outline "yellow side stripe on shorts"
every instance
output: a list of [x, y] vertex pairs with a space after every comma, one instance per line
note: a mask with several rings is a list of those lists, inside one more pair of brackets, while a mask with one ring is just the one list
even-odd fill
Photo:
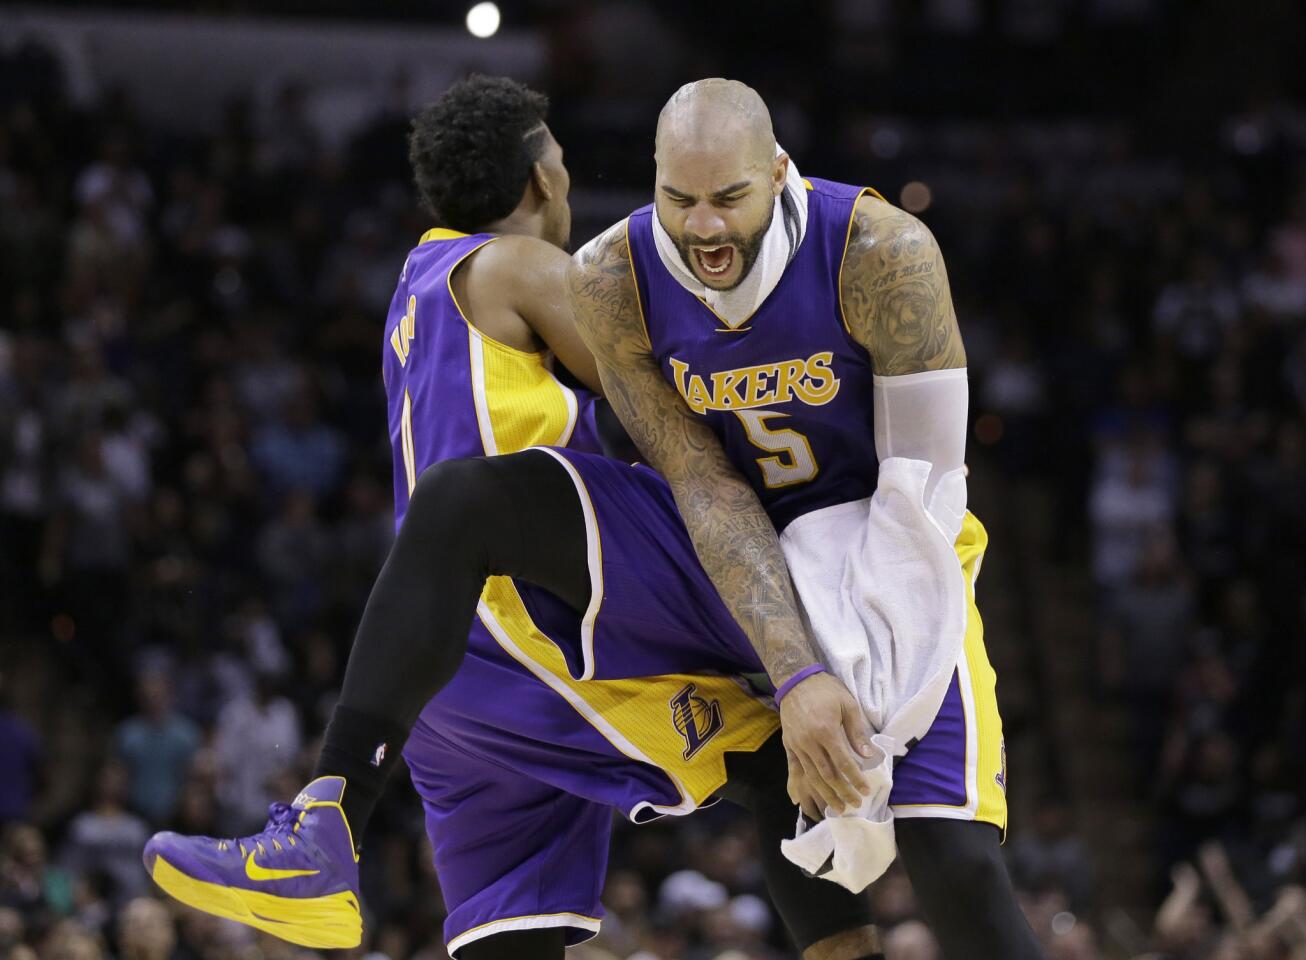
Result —
[[982, 620], [975, 599], [974, 587], [988, 542], [987, 534], [979, 520], [968, 511], [954, 546], [967, 580], [968, 617], [963, 646], [965, 661], [960, 682], [968, 685], [963, 694], [963, 710], [969, 693], [972, 708], [966, 710], [967, 742], [966, 802], [962, 804], [894, 804], [907, 815], [954, 816], [993, 824], [1005, 833], [1007, 821], [1002, 730], [995, 689], [996, 675], [988, 659], [984, 643]]
[[[679, 674], [620, 680], [573, 680], [561, 650], [533, 622], [510, 577], [490, 577], [481, 600], [496, 622], [486, 624], [493, 636], [499, 626], [517, 650], [500, 642], [506, 651], [539, 675], [543, 671], [550, 686], [569, 693], [568, 700], [616, 749], [635, 759], [641, 759], [603, 730], [608, 725], [653, 764], [669, 774], [694, 806], [704, 801], [725, 782], [725, 752], [757, 750], [779, 727], [778, 714], [768, 703], [747, 690], [744, 682], [728, 676]], [[671, 702], [689, 684], [694, 684], [696, 697], [719, 704], [724, 726], [687, 759], [685, 739], [676, 727], [676, 714]]]

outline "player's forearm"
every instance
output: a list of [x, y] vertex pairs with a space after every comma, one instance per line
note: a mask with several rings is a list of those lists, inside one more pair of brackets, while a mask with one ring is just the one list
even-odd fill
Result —
[[660, 372], [648, 343], [629, 262], [624, 226], [619, 225], [585, 246], [578, 254], [569, 273], [569, 292], [579, 331], [596, 358], [605, 395], [629, 435], [648, 462], [668, 480], [702, 565], [729, 609], [753, 645], [773, 682], [778, 684], [815, 660], [775, 531], [753, 490], [731, 465], [716, 435], [695, 417]]
[[697, 555], [725, 604], [751, 642], [773, 683], [778, 685], [793, 674], [816, 661], [807, 632], [799, 614], [795, 594], [775, 529], [752, 488], [732, 469], [686, 475], [669, 481]]
[[675, 392], [654, 369], [641, 369], [636, 362], [619, 369], [600, 361], [600, 374], [611, 406], [646, 459], [668, 481], [700, 561], [729, 610], [751, 642], [772, 681], [777, 685], [816, 659], [806, 630], [798, 613], [794, 591], [775, 530], [754, 491], [731, 464], [714, 433], [705, 425], [696, 421]]

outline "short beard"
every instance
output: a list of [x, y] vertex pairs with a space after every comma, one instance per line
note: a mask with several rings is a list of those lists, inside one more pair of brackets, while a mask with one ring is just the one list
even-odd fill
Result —
[[[723, 291], [734, 289], [740, 285], [750, 272], [760, 252], [760, 248], [774, 218], [776, 205], [772, 203], [769, 215], [759, 229], [746, 238], [740, 233], [727, 234], [695, 242], [694, 246], [708, 246], [729, 244], [735, 247], [741, 260], [741, 270], [737, 280], [729, 287], [722, 288], [718, 287], [710, 288]], [[682, 238], [673, 236], [672, 240], [691, 275], [698, 279], [698, 274], [695, 270], [691, 245]]]

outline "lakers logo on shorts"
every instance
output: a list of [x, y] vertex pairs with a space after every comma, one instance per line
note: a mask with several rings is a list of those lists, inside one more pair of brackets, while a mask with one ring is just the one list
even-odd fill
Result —
[[692, 758], [709, 740], [723, 729], [724, 723], [720, 701], [715, 699], [710, 701], [696, 695], [697, 685], [689, 682], [669, 702], [673, 724], [687, 744], [682, 756], [686, 760]]

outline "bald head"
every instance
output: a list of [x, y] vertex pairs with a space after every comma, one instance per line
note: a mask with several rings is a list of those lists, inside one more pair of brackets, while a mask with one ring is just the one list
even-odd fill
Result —
[[770, 114], [755, 90], [737, 81], [714, 78], [687, 84], [674, 94], [660, 113], [657, 131], [655, 201], [658, 219], [677, 247], [685, 264], [705, 287], [725, 291], [738, 285], [752, 268], [773, 215], [776, 199], [784, 189], [788, 168], [788, 156], [777, 156]]
[[660, 161], [665, 151], [703, 151], [727, 144], [753, 162], [768, 164], [775, 156], [776, 143], [769, 111], [759, 94], [752, 88], [738, 81], [721, 78], [708, 78], [686, 84], [676, 91], [664, 106], [659, 116], [654, 152]]

